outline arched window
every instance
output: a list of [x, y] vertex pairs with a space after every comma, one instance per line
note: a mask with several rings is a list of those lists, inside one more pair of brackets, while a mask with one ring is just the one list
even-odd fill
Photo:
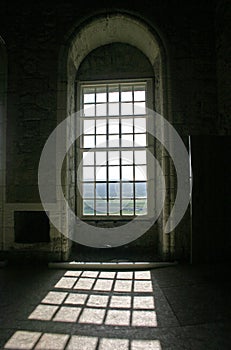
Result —
[[78, 170], [81, 194], [77, 203], [78, 216], [84, 219], [128, 219], [134, 216], [146, 217], [150, 211], [150, 204], [149, 195], [151, 185], [147, 160], [147, 152], [148, 148], [153, 154], [153, 145], [150, 145], [147, 130], [151, 121], [147, 119], [147, 107], [153, 108], [153, 89], [154, 79], [153, 68], [145, 55], [136, 48], [127, 44], [115, 43], [100, 47], [92, 51], [84, 60], [80, 66], [77, 76], [77, 108], [81, 110], [78, 127], [82, 136], [78, 144]]
[[[76, 129], [84, 134], [77, 140], [77, 159], [74, 155], [74, 145], [67, 155], [65, 163], [66, 170], [64, 191], [72, 210], [85, 219], [94, 221], [94, 225], [100, 225], [101, 220], [113, 220], [105, 227], [111, 227], [117, 218], [130, 220], [132, 216], [140, 215], [141, 220], [149, 214], [148, 194], [152, 200], [155, 196], [154, 188], [149, 190], [149, 179], [155, 174], [149, 174], [148, 163], [144, 158], [142, 164], [138, 159], [138, 152], [148, 151], [155, 148], [155, 140], [151, 140], [147, 135], [150, 125], [145, 120], [145, 112], [136, 114], [135, 109], [138, 102], [140, 109], [148, 107], [167, 117], [167, 65], [165, 61], [165, 50], [155, 29], [142, 20], [124, 13], [112, 13], [99, 15], [77, 24], [64, 44], [60, 53], [58, 96], [58, 123], [66, 117], [79, 111], [82, 113], [78, 121], [78, 125], [68, 125], [67, 138], [76, 139], [74, 133]], [[169, 255], [169, 237], [164, 234], [163, 228], [169, 214], [167, 205], [158, 223], [147, 232], [145, 244], [150, 246], [150, 242], [164, 259]], [[158, 144], [155, 155], [164, 169], [167, 158], [163, 148]], [[71, 218], [62, 223], [69, 237], [73, 237], [75, 233], [72, 229]], [[109, 152], [118, 152], [113, 164], [109, 164]], [[122, 164], [121, 152], [127, 152], [127, 164]], [[142, 169], [142, 179], [136, 176], [136, 164]], [[139, 149], [135, 147], [134, 140], [142, 139], [143, 144], [139, 145]], [[65, 240], [62, 245], [65, 252], [71, 248]], [[130, 140], [129, 147], [123, 148], [122, 144], [126, 139]], [[98, 169], [98, 157], [106, 164]], [[60, 213], [66, 205], [60, 200]], [[143, 181], [143, 190], [138, 191], [139, 183]], [[90, 150], [89, 154], [86, 158], [84, 153]], [[113, 139], [115, 150], [110, 144]], [[76, 173], [81, 181], [77, 181]], [[104, 148], [99, 146], [104, 142]], [[127, 176], [129, 178], [125, 186]], [[139, 205], [142, 201], [141, 210]], [[122, 224], [119, 219], [118, 225]]]

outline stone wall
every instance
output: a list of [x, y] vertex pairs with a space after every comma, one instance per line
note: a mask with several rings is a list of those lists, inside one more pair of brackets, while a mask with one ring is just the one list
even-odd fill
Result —
[[231, 54], [230, 38], [231, 36], [231, 28], [230, 19], [231, 5], [229, 1], [222, 0], [217, 2], [215, 19], [216, 39], [216, 49], [217, 71], [217, 89], [218, 109], [217, 124], [219, 131], [220, 135], [230, 135], [231, 127], [230, 113], [231, 109], [230, 94], [231, 66], [230, 58]]
[[4, 213], [5, 191], [5, 148], [6, 116], [6, 110], [7, 106], [6, 103], [7, 99], [6, 98], [7, 76], [7, 59], [5, 47], [5, 43], [0, 36], [0, 249], [2, 250], [4, 248], [3, 225], [4, 227]]
[[230, 136], [218, 136], [198, 135], [192, 137], [192, 162], [194, 173], [194, 181], [192, 203], [192, 226], [193, 230], [192, 243], [192, 253], [193, 262], [205, 262], [226, 261], [230, 259], [231, 239], [230, 233], [231, 221], [230, 217], [231, 201], [231, 192], [229, 184], [230, 180], [230, 171], [227, 159], [228, 153], [230, 149]]
[[[88, 8], [85, 1], [76, 1], [54, 2], [50, 0], [43, 2], [18, 3], [11, 0], [0, 2], [0, 34], [6, 43], [8, 62], [6, 153], [6, 197], [4, 209], [4, 250], [23, 250], [40, 251], [41, 249], [59, 259], [68, 251], [68, 241], [51, 226], [51, 242], [43, 245], [19, 245], [14, 242], [14, 210], [42, 210], [37, 185], [37, 171], [40, 155], [45, 141], [58, 122], [66, 118], [65, 102], [59, 99], [67, 99], [67, 86], [66, 73], [62, 66], [62, 56], [73, 33], [93, 16], [99, 16], [103, 13], [125, 13], [136, 17], [145, 22], [158, 35], [163, 55], [163, 78], [168, 83], [164, 87], [162, 104], [157, 108], [173, 123], [183, 138], [189, 135], [205, 135], [230, 134], [230, 107], [229, 90], [230, 78], [228, 74], [230, 67], [230, 57], [228, 37], [229, 30], [228, 1], [199, 1], [167, 0], [121, 1], [96, 1]], [[180, 232], [176, 240], [178, 257], [189, 258], [189, 246], [190, 232], [182, 223], [175, 233]], [[156, 75], [161, 90], [161, 79]], [[70, 167], [70, 177], [74, 172]], [[159, 67], [160, 61], [154, 63]], [[3, 117], [1, 112], [1, 125]]]

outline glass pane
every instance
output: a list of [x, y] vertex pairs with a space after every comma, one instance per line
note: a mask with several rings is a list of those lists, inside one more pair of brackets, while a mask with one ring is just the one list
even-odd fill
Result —
[[139, 199], [134, 202], [136, 202], [135, 205], [135, 214], [138, 215], [146, 215], [147, 213], [147, 201], [146, 199], [140, 200]]
[[146, 134], [135, 134], [135, 137], [134, 142], [135, 140], [134, 146], [146, 146]]
[[134, 201], [132, 200], [122, 200], [122, 214], [125, 215], [134, 215]]
[[134, 101], [145, 101], [145, 91], [144, 89], [146, 88], [142, 87], [135, 87], [134, 90]]
[[96, 165], [106, 165], [106, 152], [96, 152]]
[[107, 104], [97, 104], [96, 107], [96, 116], [106, 116], [107, 114]]
[[84, 120], [84, 134], [94, 134], [95, 132], [95, 121], [93, 120]]
[[124, 164], [133, 164], [133, 152], [131, 151], [122, 151], [121, 154], [121, 163]]
[[122, 183], [122, 195], [123, 199], [124, 197], [129, 198], [133, 198], [133, 183]]
[[95, 147], [95, 137], [93, 136], [84, 136], [84, 148], [90, 148]]
[[138, 102], [137, 104], [137, 101], [134, 105], [134, 113], [135, 115], [139, 115], [146, 114], [145, 102]]
[[96, 135], [96, 147], [102, 147], [100, 148], [105, 147], [107, 146], [106, 141], [106, 135]]
[[126, 135], [126, 134], [122, 136], [121, 141], [121, 146], [124, 147], [133, 147], [133, 135]]
[[108, 112], [109, 116], [111, 116], [115, 115], [115, 116], [119, 115], [119, 103], [109, 103], [108, 108]]
[[108, 146], [109, 147], [119, 147], [119, 135], [109, 135]]
[[109, 119], [109, 134], [119, 134], [119, 119]]
[[121, 122], [121, 132], [124, 133], [133, 133], [133, 119], [131, 118], [127, 119], [122, 119]]
[[120, 200], [109, 200], [109, 214], [112, 215], [120, 215]]
[[133, 100], [132, 91], [132, 86], [122, 86], [121, 89], [121, 101], [131, 101]]
[[105, 183], [96, 183], [96, 198], [107, 198], [107, 184]]
[[106, 134], [106, 125], [107, 127], [106, 119], [102, 119], [104, 120], [97, 120], [96, 123], [96, 134]]
[[109, 102], [118, 102], [119, 100], [119, 94], [118, 87], [116, 88], [109, 88], [109, 92], [108, 97]]
[[143, 151], [135, 151], [135, 164], [146, 164], [146, 152], [145, 150]]
[[94, 167], [83, 167], [83, 181], [94, 181]]
[[133, 104], [131, 103], [121, 103], [121, 115], [132, 115], [133, 113]]
[[103, 215], [107, 214], [107, 201], [105, 200], [96, 200], [96, 215]]
[[84, 105], [84, 116], [88, 117], [95, 116], [95, 104], [87, 104], [89, 105]]
[[125, 181], [132, 181], [133, 179], [133, 166], [122, 166], [122, 180]]
[[82, 192], [83, 190], [82, 194], [83, 198], [94, 198], [94, 184], [90, 183], [84, 183], [83, 185]]
[[109, 183], [109, 198], [120, 198], [120, 183]]
[[106, 92], [100, 92], [98, 93], [97, 91], [96, 96], [96, 100], [97, 104], [99, 102], [106, 102], [107, 100], [107, 96]]
[[95, 101], [95, 94], [85, 94], [84, 97], [84, 104], [90, 103], [94, 103]]
[[120, 164], [120, 160], [119, 151], [112, 151], [108, 152], [108, 164], [111, 165], [118, 165]]
[[135, 127], [134, 132], [137, 133], [145, 133], [146, 131], [146, 119], [144, 118], [135, 118], [134, 121], [134, 125]]
[[109, 181], [119, 181], [120, 179], [120, 167], [118, 166], [110, 166], [109, 168], [108, 166], [109, 177]]
[[135, 180], [141, 180], [146, 181], [147, 177], [146, 170], [146, 165], [142, 166], [135, 166]]
[[101, 166], [103, 167], [96, 167], [96, 181], [106, 181], [107, 178], [106, 173], [106, 167], [104, 166], [105, 167]]
[[83, 214], [86, 215], [94, 215], [94, 201], [92, 200], [84, 200], [83, 203]]
[[83, 165], [94, 165], [94, 152], [83, 152]]
[[138, 198], [147, 198], [147, 183], [145, 182], [138, 182], [136, 183], [135, 184], [135, 197]]

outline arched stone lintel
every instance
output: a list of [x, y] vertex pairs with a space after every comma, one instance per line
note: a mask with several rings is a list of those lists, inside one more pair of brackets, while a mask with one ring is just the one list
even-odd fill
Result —
[[159, 44], [147, 26], [146, 26], [138, 20], [123, 14], [118, 14], [116, 15], [110, 15], [98, 18], [94, 20], [81, 29], [72, 41], [68, 57], [68, 76], [74, 67], [77, 70], [83, 60], [90, 52], [98, 47], [108, 44], [119, 42], [129, 44], [134, 46], [144, 53], [153, 66], [160, 53], [160, 49]]

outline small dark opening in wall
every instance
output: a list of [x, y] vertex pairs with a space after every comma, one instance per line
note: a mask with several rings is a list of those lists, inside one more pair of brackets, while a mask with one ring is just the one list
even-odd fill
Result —
[[15, 241], [17, 243], [29, 243], [46, 242], [50, 242], [50, 237], [49, 233], [50, 229], [49, 220], [45, 212], [41, 211], [15, 211], [14, 214]]

